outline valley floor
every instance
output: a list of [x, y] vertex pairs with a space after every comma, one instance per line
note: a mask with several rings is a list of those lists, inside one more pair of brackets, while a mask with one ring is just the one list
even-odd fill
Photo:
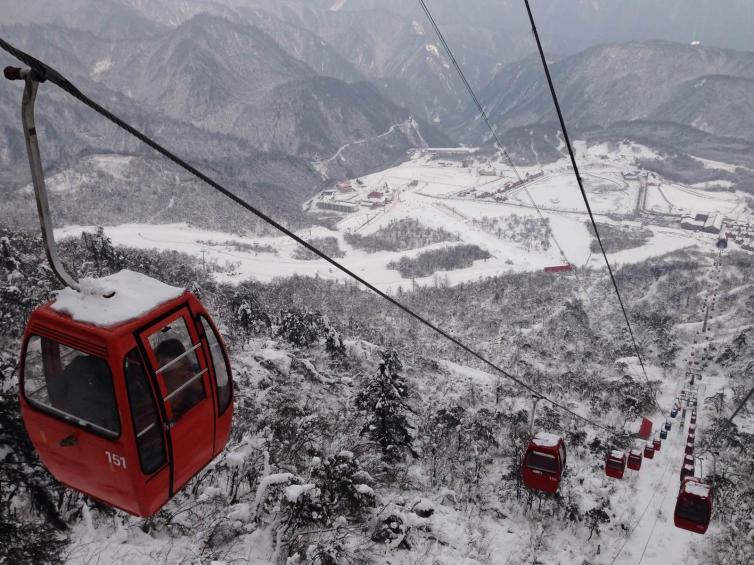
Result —
[[[345, 254], [342, 263], [380, 288], [392, 292], [414, 283], [386, 265], [403, 257], [415, 257], [425, 251], [456, 244], [440, 243], [406, 251], [369, 253], [348, 244], [346, 234], [368, 235], [391, 227], [391, 223], [408, 217], [428, 227], [442, 229], [459, 237], [459, 243], [473, 244], [492, 254], [489, 259], [478, 260], [468, 268], [438, 272], [414, 281], [422, 286], [436, 284], [439, 278], [445, 284], [455, 284], [510, 272], [535, 271], [564, 263], [601, 271], [603, 259], [589, 249], [593, 239], [587, 226], [588, 217], [572, 172], [564, 160], [545, 166], [520, 168], [519, 175], [533, 175], [526, 188], [504, 189], [517, 178], [500, 163], [463, 163], [420, 153], [396, 167], [351, 181], [352, 193], [316, 198], [309, 203], [310, 208], [323, 201], [352, 202], [357, 210], [343, 217], [332, 230], [319, 226], [297, 232], [304, 239], [334, 237]], [[588, 147], [578, 144], [591, 204], [599, 223], [611, 225], [629, 237], [643, 229], [652, 233], [645, 243], [608, 254], [612, 264], [618, 266], [637, 262], [692, 246], [709, 247], [718, 236], [679, 228], [681, 215], [720, 212], [731, 222], [747, 223], [753, 219], [740, 193], [712, 192], [655, 179], [656, 186], [647, 187], [646, 211], [636, 214], [640, 181], [623, 179], [624, 171], [636, 173], [635, 158], [655, 155], [642, 146], [622, 145], [610, 152], [606, 145]], [[343, 281], [347, 277], [322, 260], [299, 260], [294, 255], [298, 245], [284, 237], [261, 237], [202, 230], [183, 224], [126, 224], [104, 228], [116, 245], [174, 250], [193, 255], [218, 266], [217, 281], [238, 283], [250, 278], [264, 282], [296, 274]], [[93, 226], [68, 226], [55, 231], [60, 237], [76, 236]], [[538, 205], [552, 232], [554, 240], [536, 227], [540, 219], [532, 201]], [[385, 192], [378, 207], [364, 206], [369, 194]], [[494, 176], [479, 175], [488, 166]], [[535, 227], [518, 228], [529, 220]], [[555, 242], [562, 247], [562, 256]]]

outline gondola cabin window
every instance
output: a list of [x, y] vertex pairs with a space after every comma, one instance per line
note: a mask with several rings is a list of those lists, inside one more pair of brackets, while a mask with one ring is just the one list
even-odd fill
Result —
[[172, 412], [172, 421], [178, 421], [192, 408], [207, 397], [201, 378], [207, 369], [200, 369], [197, 354], [200, 344], [193, 344], [187, 327], [183, 318], [179, 318], [148, 337], [159, 365], [157, 371], [164, 379], [166, 390], [164, 399]]
[[201, 325], [209, 345], [211, 361], [214, 371], [216, 381], [218, 402], [218, 413], [223, 414], [231, 402], [232, 396], [232, 387], [229, 375], [229, 369], [223, 351], [223, 349], [213, 327], [208, 322], [204, 317], [200, 318]]
[[542, 452], [532, 451], [527, 455], [526, 462], [526, 466], [530, 468], [552, 473], [558, 473], [558, 465], [555, 456]]
[[46, 337], [32, 336], [28, 343], [24, 369], [24, 394], [32, 406], [53, 416], [65, 420], [99, 435], [116, 439], [120, 434], [120, 424], [110, 368], [106, 360], [66, 346]]
[[683, 499], [678, 503], [676, 513], [679, 517], [696, 523], [704, 523], [709, 521], [710, 515], [708, 503], [703, 499], [687, 497]]
[[127, 354], [124, 365], [124, 372], [126, 379], [129, 401], [131, 409], [138, 452], [142, 470], [146, 474], [151, 474], [167, 462], [161, 424], [157, 409], [142, 361], [138, 351], [134, 348]]

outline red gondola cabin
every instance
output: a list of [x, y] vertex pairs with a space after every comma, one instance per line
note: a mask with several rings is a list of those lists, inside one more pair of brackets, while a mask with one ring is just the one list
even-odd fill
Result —
[[626, 456], [624, 452], [617, 450], [611, 450], [608, 455], [605, 465], [605, 474], [610, 477], [620, 479], [624, 476], [626, 464]]
[[54, 301], [35, 309], [27, 325], [22, 347], [20, 383], [20, 405], [26, 429], [43, 463], [58, 481], [104, 503], [135, 515], [151, 516], [225, 448], [232, 418], [232, 379], [227, 355], [221, 337], [206, 310], [193, 294], [128, 270], [102, 279], [81, 281], [82, 291], [62, 290]]
[[528, 488], [552, 494], [558, 490], [562, 474], [566, 464], [566, 448], [562, 438], [553, 434], [542, 432], [538, 432], [532, 439], [527, 449], [522, 467], [522, 476], [524, 484]]
[[688, 455], [693, 455], [694, 453], [694, 442], [692, 441], [687, 441], [685, 449], [685, 454]]
[[564, 265], [548, 266], [544, 268], [544, 272], [549, 273], [558, 273], [571, 272], [573, 267], [569, 264], [562, 264]]
[[653, 439], [653, 449], [656, 451], [660, 451], [662, 443], [660, 438], [658, 437], [657, 437]]
[[653, 459], [654, 457], [655, 451], [653, 445], [649, 444], [647, 444], [644, 449], [644, 457], [649, 459]]
[[695, 472], [695, 467], [692, 460], [692, 463], [685, 462], [681, 469], [680, 476], [680, 480], [682, 481], [686, 478], [694, 476]]
[[643, 458], [642, 451], [639, 449], [631, 449], [628, 456], [627, 463], [628, 468], [634, 470], [640, 470]]
[[711, 485], [698, 478], [691, 477], [683, 480], [681, 484], [674, 512], [674, 523], [676, 527], [702, 534], [707, 530], [711, 517], [713, 498], [713, 490]]

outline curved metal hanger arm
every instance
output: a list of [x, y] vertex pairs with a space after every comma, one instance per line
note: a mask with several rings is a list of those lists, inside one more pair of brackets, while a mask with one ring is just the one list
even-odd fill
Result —
[[39, 83], [44, 81], [44, 77], [37, 77], [32, 70], [7, 67], [4, 72], [5, 77], [11, 80], [24, 80], [25, 86], [22, 101], [22, 117], [23, 127], [35, 196], [45, 250], [50, 265], [54, 273], [62, 283], [76, 290], [80, 290], [79, 284], [65, 269], [60, 259], [54, 235], [38, 141], [34, 117], [34, 107]]

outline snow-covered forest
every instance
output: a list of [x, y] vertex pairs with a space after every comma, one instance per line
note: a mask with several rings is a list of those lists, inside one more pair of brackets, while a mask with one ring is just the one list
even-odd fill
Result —
[[[417, 562], [451, 563], [544, 562], [603, 563], [626, 543], [633, 552], [630, 534], [655, 486], [603, 478], [605, 443], [627, 449], [632, 437], [607, 438], [603, 432], [541, 404], [534, 426], [566, 437], [570, 459], [563, 487], [552, 497], [523, 489], [518, 470], [527, 439], [530, 399], [520, 388], [480, 367], [417, 324], [356, 287], [307, 278], [286, 279], [270, 284], [216, 285], [193, 257], [115, 248], [101, 232], [63, 242], [63, 256], [76, 276], [103, 275], [127, 267], [194, 290], [216, 315], [231, 351], [235, 375], [235, 423], [228, 449], [154, 517], [135, 519], [58, 486], [41, 466], [24, 434], [17, 407], [15, 370], [19, 336], [28, 312], [58, 287], [44, 263], [40, 237], [6, 230], [2, 235], [2, 336], [1, 473], [3, 557], [8, 562], [283, 562], [294, 563]], [[509, 275], [449, 288], [418, 288], [401, 298], [463, 339], [472, 339], [494, 360], [515, 367], [517, 375], [580, 412], [620, 427], [653, 410], [651, 390], [630, 367], [635, 363], [603, 277], [559, 278], [543, 275]], [[704, 285], [712, 264], [709, 254], [683, 253], [621, 270], [619, 274], [652, 374], [662, 389], [673, 389], [701, 304]], [[683, 549], [690, 562], [745, 563], [752, 550], [754, 435], [747, 425], [726, 430], [716, 476], [714, 527], [704, 538]], [[725, 383], [701, 405], [702, 443], [747, 389], [752, 360], [748, 319], [754, 306], [754, 288], [745, 281], [753, 260], [746, 254], [725, 255], [718, 316], [727, 322], [718, 333], [709, 375]]]

